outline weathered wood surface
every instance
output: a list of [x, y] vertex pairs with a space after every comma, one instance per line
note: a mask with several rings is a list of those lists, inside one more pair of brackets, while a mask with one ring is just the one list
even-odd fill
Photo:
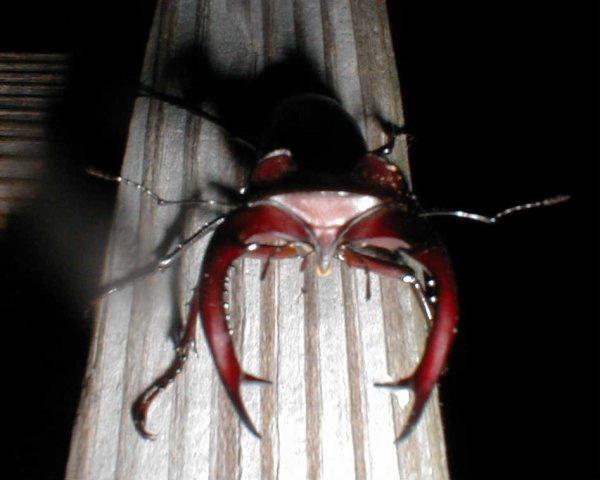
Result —
[[[66, 477], [74, 480], [318, 478], [325, 479], [447, 479], [447, 469], [437, 395], [432, 400], [414, 435], [399, 445], [393, 443], [406, 415], [409, 395], [373, 387], [374, 382], [409, 374], [420, 359], [427, 327], [410, 290], [399, 282], [372, 276], [372, 300], [365, 301], [365, 274], [337, 265], [330, 276], [317, 279], [311, 268], [302, 274], [297, 260], [273, 262], [263, 283], [259, 281], [261, 264], [253, 260], [240, 261], [231, 279], [233, 325], [243, 368], [273, 382], [272, 386], [246, 385], [242, 394], [263, 438], [260, 442], [241, 425], [223, 391], [201, 333], [197, 353], [172, 387], [161, 395], [150, 411], [148, 428], [159, 435], [155, 442], [143, 440], [134, 428], [129, 410], [136, 397], [169, 366], [175, 354], [170, 332], [183, 319], [197, 279], [206, 239], [191, 248], [177, 265], [163, 273], [151, 275], [104, 299], [99, 305], [85, 385], [72, 442]], [[401, 103], [384, 2], [377, 0], [351, 0], [287, 2], [224, 2], [220, 0], [181, 0], [163, 2], [158, 8], [150, 38], [142, 81], [175, 95], [181, 93], [165, 79], [165, 64], [191, 45], [201, 45], [219, 73], [251, 77], [292, 50], [299, 50], [308, 58], [362, 128], [372, 149], [385, 141], [375, 115], [403, 124]], [[143, 182], [167, 198], [189, 198], [200, 191], [206, 197], [218, 195], [212, 181], [237, 189], [244, 184], [246, 174], [233, 159], [230, 144], [220, 129], [177, 108], [141, 97], [136, 103], [122, 175]], [[148, 261], [170, 235], [189, 236], [200, 224], [216, 217], [214, 212], [159, 206], [135, 190], [121, 187], [106, 264], [106, 280], [120, 278]], [[407, 171], [406, 144], [401, 140], [392, 157]]]
[[29, 199], [33, 196], [45, 165], [53, 146], [51, 132], [52, 111], [60, 104], [66, 87], [68, 56], [59, 54], [13, 53], [0, 53], [0, 229], [4, 228], [9, 217]]

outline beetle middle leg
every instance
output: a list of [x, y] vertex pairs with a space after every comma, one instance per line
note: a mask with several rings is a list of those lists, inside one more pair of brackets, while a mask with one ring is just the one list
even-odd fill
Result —
[[213, 231], [224, 221], [225, 217], [221, 216], [204, 224], [191, 235], [180, 242], [169, 252], [154, 262], [140, 268], [121, 278], [111, 281], [100, 287], [100, 290], [95, 299], [97, 300], [121, 290], [142, 278], [153, 273], [160, 272], [170, 267], [176, 259], [192, 245]]

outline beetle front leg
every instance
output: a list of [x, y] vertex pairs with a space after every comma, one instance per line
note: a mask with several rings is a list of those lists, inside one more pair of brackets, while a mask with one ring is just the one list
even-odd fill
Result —
[[308, 255], [312, 253], [312, 249], [306, 244], [301, 242], [290, 242], [283, 245], [264, 245], [256, 243], [249, 244], [247, 248], [248, 256], [256, 258], [264, 259], [264, 265], [262, 269], [260, 277], [261, 281], [265, 279], [272, 260], [287, 259], [301, 257], [303, 260], [301, 267], [302, 272], [304, 269], [305, 261]]
[[341, 259], [347, 263], [350, 267], [364, 270], [367, 279], [366, 294], [366, 300], [370, 300], [371, 294], [369, 272], [372, 270], [380, 274], [393, 277], [398, 278], [411, 286], [420, 303], [424, 313], [429, 323], [431, 323], [433, 316], [432, 306], [429, 300], [425, 294], [425, 290], [417, 278], [415, 271], [411, 268], [403, 263], [398, 262], [397, 258], [392, 258], [389, 251], [370, 247], [364, 248], [355, 248], [343, 246], [341, 250]]
[[224, 221], [225, 217], [221, 216], [214, 219], [204, 224], [190, 236], [184, 239], [180, 242], [169, 252], [154, 262], [144, 266], [116, 280], [110, 281], [101, 287], [95, 298], [96, 301], [117, 292], [143, 278], [154, 273], [163, 271], [170, 267], [188, 248], [207, 235], [215, 230]]

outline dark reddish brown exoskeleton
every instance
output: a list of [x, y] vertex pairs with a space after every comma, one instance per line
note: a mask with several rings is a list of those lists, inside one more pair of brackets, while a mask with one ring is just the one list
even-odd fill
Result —
[[[330, 270], [333, 259], [338, 258], [352, 266], [396, 278], [411, 285], [432, 325], [423, 357], [411, 376], [381, 386], [409, 388], [414, 392], [414, 400], [400, 439], [407, 436], [416, 423], [444, 367], [454, 335], [457, 318], [457, 295], [451, 267], [444, 247], [418, 208], [398, 167], [386, 159], [393, 141], [377, 150], [369, 152], [355, 122], [334, 100], [316, 95], [304, 95], [291, 98], [280, 107], [260, 147], [259, 161], [251, 173], [243, 204], [209, 226], [214, 232], [205, 254], [197, 290], [192, 300], [185, 329], [173, 367], [143, 394], [134, 405], [133, 413], [137, 428], [144, 437], [152, 437], [145, 427], [145, 420], [150, 403], [174, 378], [181, 369], [194, 345], [197, 321], [199, 316], [220, 378], [242, 421], [254, 435], [260, 436], [246, 410], [240, 392], [241, 382], [262, 380], [243, 371], [237, 359], [228, 326], [224, 290], [228, 270], [235, 260], [243, 256], [269, 260], [290, 257], [315, 257], [318, 273], [325, 276]], [[345, 138], [345, 144], [352, 147], [339, 154], [339, 147], [329, 151], [320, 139], [309, 149], [303, 139], [316, 135], [331, 136], [333, 130]], [[420, 263], [431, 285], [435, 281], [437, 293], [435, 300], [427, 295], [427, 290], [404, 260], [408, 256]], [[300, 121], [310, 129], [294, 139], [281, 125], [290, 125], [289, 117], [304, 111]]]
[[[263, 380], [243, 371], [236, 356], [228, 326], [224, 294], [228, 270], [234, 261], [243, 256], [267, 260], [302, 256], [304, 266], [310, 257], [315, 257], [318, 274], [327, 275], [335, 257], [353, 267], [399, 279], [411, 286], [431, 327], [422, 358], [410, 377], [376, 385], [394, 388], [409, 388], [413, 393], [413, 403], [398, 441], [408, 436], [416, 424], [445, 365], [455, 332], [457, 317], [457, 294], [451, 266], [444, 247], [425, 217], [440, 215], [452, 216], [490, 224], [507, 215], [522, 210], [555, 204], [567, 200], [568, 196], [561, 196], [509, 208], [491, 217], [462, 211], [443, 211], [425, 212], [419, 208], [399, 168], [387, 159], [398, 131], [392, 131], [389, 144], [369, 152], [357, 124], [333, 99], [316, 95], [298, 95], [287, 100], [275, 111], [258, 150], [258, 162], [251, 174], [241, 202], [229, 213], [206, 224], [153, 266], [111, 285], [104, 293], [109, 293], [145, 274], [168, 267], [188, 246], [210, 232], [214, 232], [205, 254], [197, 290], [192, 299], [186, 325], [172, 367], [141, 395], [133, 406], [133, 416], [138, 431], [146, 438], [152, 438], [145, 425], [148, 409], [158, 394], [171, 383], [183, 367], [195, 345], [197, 320], [200, 316], [208, 345], [224, 387], [243, 422], [254, 435], [260, 436], [245, 408], [240, 391], [241, 382]], [[182, 202], [164, 200], [138, 182], [91, 172], [98, 176], [134, 186], [161, 204]], [[419, 263], [426, 281], [422, 282], [407, 261], [408, 257]], [[163, 94], [161, 99], [181, 106], [181, 102]], [[198, 201], [213, 206], [218, 202]]]

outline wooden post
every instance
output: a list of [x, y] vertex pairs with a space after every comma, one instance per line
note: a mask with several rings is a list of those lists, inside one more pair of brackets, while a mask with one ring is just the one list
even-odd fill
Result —
[[51, 114], [61, 103], [66, 87], [68, 57], [61, 54], [15, 53], [0, 53], [0, 230], [4, 229], [9, 217], [32, 197], [42, 175], [45, 165], [53, 146], [49, 131], [53, 119]]
[[[273, 385], [245, 385], [243, 394], [251, 414], [264, 438], [257, 440], [238, 421], [217, 377], [201, 332], [198, 339], [198, 356], [190, 360], [174, 385], [160, 396], [149, 412], [149, 429], [159, 435], [155, 442], [144, 440], [135, 430], [129, 410], [136, 397], [171, 364], [175, 351], [169, 333], [184, 317], [197, 277], [206, 241], [199, 242], [169, 271], [151, 275], [104, 299], [99, 306], [83, 395], [73, 436], [66, 478], [71, 479], [249, 479], [265, 478], [355, 479], [448, 478], [437, 394], [433, 397], [415, 433], [403, 443], [393, 443], [406, 415], [409, 396], [374, 387], [373, 383], [411, 373], [421, 357], [427, 325], [409, 288], [399, 282], [372, 276], [372, 299], [365, 300], [365, 274], [337, 265], [330, 276], [317, 279], [312, 269], [300, 274], [298, 260], [273, 261], [264, 282], [259, 281], [261, 264], [253, 260], [240, 261], [231, 279], [232, 322], [241, 362], [246, 370], [271, 380]], [[209, 55], [211, 64], [222, 74], [251, 77], [295, 48], [308, 58], [362, 128], [371, 149], [385, 142], [376, 116], [403, 125], [400, 96], [385, 7], [380, 0], [273, 1], [170, 0], [158, 5], [141, 82], [175, 95], [180, 93], [166, 82], [166, 65], [186, 48], [197, 45]], [[136, 103], [122, 175], [144, 183], [166, 198], [188, 198], [199, 192], [208, 197], [214, 181], [236, 189], [244, 185], [246, 174], [234, 160], [227, 139], [216, 125], [159, 101], [139, 98]], [[158, 205], [134, 189], [121, 186], [106, 263], [106, 280], [120, 278], [146, 262], [175, 229], [185, 237], [216, 213]], [[392, 156], [407, 173], [406, 144], [401, 140]]]

